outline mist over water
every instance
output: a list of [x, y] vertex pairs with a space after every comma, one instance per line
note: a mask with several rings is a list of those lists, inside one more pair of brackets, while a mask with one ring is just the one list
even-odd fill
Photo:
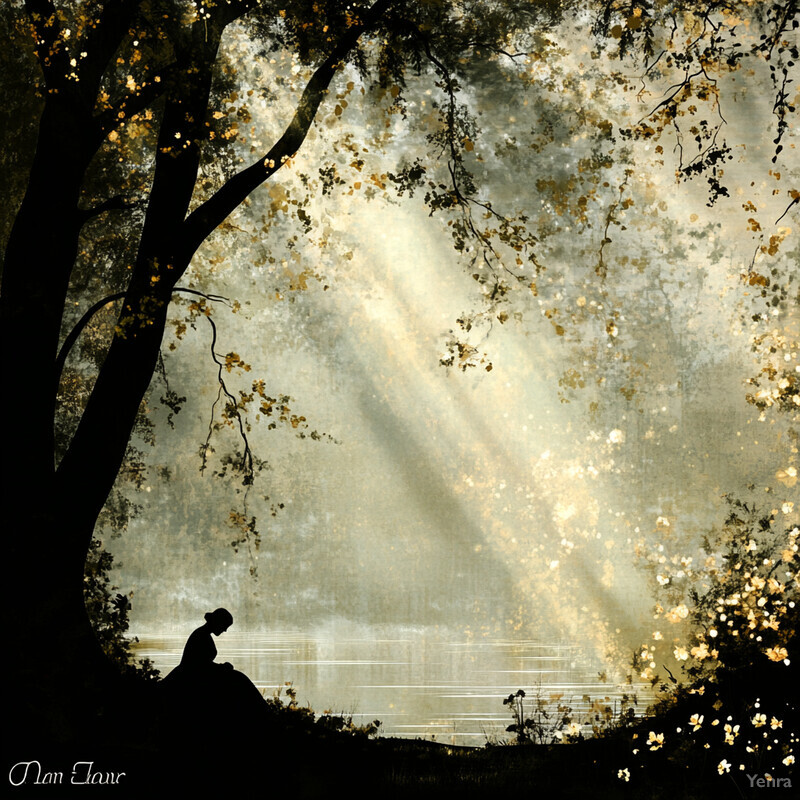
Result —
[[[447, 631], [421, 627], [354, 625], [341, 621], [307, 631], [277, 630], [266, 632], [228, 631], [217, 640], [219, 662], [228, 661], [249, 676], [268, 698], [278, 692], [286, 703], [286, 683], [290, 683], [301, 706], [309, 706], [317, 712], [352, 715], [356, 725], [381, 720], [381, 736], [429, 738], [443, 743], [479, 746], [514, 738], [505, 729], [513, 720], [502, 699], [522, 688], [526, 692], [529, 714], [537, 698], [544, 699], [554, 729], [562, 714], [556, 712], [557, 705], [568, 706], [573, 719], [590, 720], [592, 701], [609, 706], [618, 713], [624, 696], [638, 699], [637, 712], [643, 712], [652, 695], [649, 684], [615, 685], [598, 679], [598, 664], [591, 661], [578, 644], [504, 640], [468, 641]], [[141, 635], [136, 654], [151, 659], [164, 675], [179, 662], [185, 638], [177, 635]], [[590, 735], [591, 725], [583, 725], [584, 734]]]

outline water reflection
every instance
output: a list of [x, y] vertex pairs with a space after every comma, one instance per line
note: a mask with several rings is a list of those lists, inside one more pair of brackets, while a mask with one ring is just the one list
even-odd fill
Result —
[[[309, 704], [317, 713], [327, 710], [354, 715], [355, 722], [383, 721], [382, 735], [426, 738], [453, 744], [480, 745], [510, 737], [505, 730], [511, 719], [502, 699], [521, 688], [529, 694], [538, 690], [544, 698], [561, 695], [559, 702], [570, 706], [582, 718], [588, 715], [588, 700], [602, 700], [619, 710], [623, 694], [638, 694], [640, 712], [650, 699], [649, 684], [619, 687], [599, 681], [600, 665], [591, 663], [577, 646], [564, 643], [502, 640], [463, 641], [440, 631], [405, 629], [401, 631], [363, 630], [342, 632], [331, 627], [315, 631], [229, 632], [217, 639], [218, 661], [229, 661], [269, 695], [290, 681], [301, 705]], [[150, 658], [164, 675], [179, 662], [186, 635], [140, 633], [136, 656]]]

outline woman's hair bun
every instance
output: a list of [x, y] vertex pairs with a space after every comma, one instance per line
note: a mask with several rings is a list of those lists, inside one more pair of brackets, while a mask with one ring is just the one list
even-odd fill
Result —
[[224, 608], [218, 608], [212, 612], [208, 612], [203, 615], [207, 623], [213, 620], [219, 620], [229, 626], [233, 623], [233, 618], [230, 612]]

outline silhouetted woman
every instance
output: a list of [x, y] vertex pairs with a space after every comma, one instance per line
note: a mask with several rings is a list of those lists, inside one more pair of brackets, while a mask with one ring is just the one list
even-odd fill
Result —
[[186, 643], [178, 670], [198, 674], [211, 669], [233, 669], [232, 665], [226, 662], [218, 665], [214, 660], [218, 653], [211, 634], [218, 636], [225, 632], [233, 623], [233, 618], [229, 611], [223, 608], [219, 608], [214, 611], [204, 614], [205, 624], [193, 631]]
[[261, 693], [245, 674], [234, 669], [230, 663], [219, 663], [215, 661], [217, 650], [212, 637], [223, 634], [233, 622], [231, 613], [222, 607], [205, 614], [205, 623], [193, 631], [186, 643], [180, 664], [171, 671], [162, 682], [170, 705], [170, 714], [175, 722], [193, 729], [194, 735], [207, 737], [210, 733], [233, 729], [241, 732], [261, 723], [267, 715], [268, 707]]

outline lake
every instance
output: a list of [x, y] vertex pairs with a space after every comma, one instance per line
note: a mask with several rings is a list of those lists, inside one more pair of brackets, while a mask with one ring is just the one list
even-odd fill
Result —
[[[606, 702], [619, 710], [623, 693], [639, 695], [638, 714], [643, 712], [652, 695], [649, 683], [625, 687], [599, 681], [598, 674], [603, 667], [587, 658], [578, 646], [565, 643], [493, 639], [472, 640], [435, 630], [407, 628], [367, 627], [341, 629], [329, 626], [311, 631], [278, 630], [262, 632], [229, 631], [216, 639], [219, 662], [229, 661], [269, 696], [290, 682], [297, 691], [297, 701], [315, 711], [351, 714], [357, 723], [382, 720], [381, 735], [424, 738], [450, 744], [479, 745], [512, 737], [504, 730], [512, 721], [508, 707], [501, 701], [511, 693], [523, 688], [529, 709], [537, 690], [543, 699], [562, 694], [559, 702], [570, 706], [583, 720], [590, 709], [585, 697]], [[137, 656], [150, 658], [163, 675], [178, 664], [189, 631], [179, 634], [138, 633]]]

